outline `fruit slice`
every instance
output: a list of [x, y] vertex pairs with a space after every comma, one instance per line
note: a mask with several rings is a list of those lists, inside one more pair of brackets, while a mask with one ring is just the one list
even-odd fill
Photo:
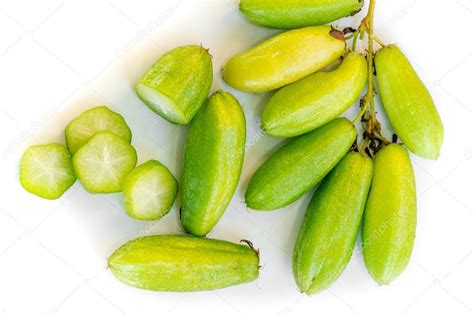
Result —
[[178, 184], [175, 178], [167, 168], [157, 160], [150, 160], [138, 166], [127, 175], [123, 183], [123, 194], [125, 210], [131, 217], [142, 220], [155, 220], [160, 218], [168, 213], [175, 200], [178, 190]]
[[76, 180], [74, 173], [70, 154], [64, 145], [58, 144], [49, 144], [45, 145], [38, 145], [32, 146], [25, 151], [20, 164], [20, 181], [25, 190], [43, 198], [50, 199], [56, 199], [62, 196], [63, 193], [68, 190]]
[[73, 162], [74, 170], [78, 178], [86, 190], [92, 193], [109, 193], [121, 191], [123, 180], [131, 170], [136, 166], [137, 156], [135, 149], [125, 140], [113, 133], [106, 131], [101, 131], [92, 136], [90, 140], [75, 153], [73, 157]]
[[212, 84], [213, 75], [212, 60], [208, 50], [199, 45], [191, 45], [178, 47], [168, 52], [159, 58], [142, 77], [135, 87], [138, 96], [150, 109], [170, 122], [174, 124], [187, 124], [194, 116], [205, 101], [207, 97]]
[[109, 131], [121, 137], [130, 144], [132, 135], [130, 129], [121, 115], [112, 111], [105, 106], [98, 106], [84, 112], [70, 122], [65, 129], [66, 141], [69, 151], [73, 154], [90, 139], [91, 136], [100, 131]]

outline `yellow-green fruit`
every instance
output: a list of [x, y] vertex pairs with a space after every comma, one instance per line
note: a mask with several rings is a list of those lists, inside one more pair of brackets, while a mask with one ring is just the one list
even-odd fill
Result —
[[327, 288], [338, 279], [351, 258], [370, 186], [372, 177], [372, 159], [355, 152], [349, 152], [328, 175], [317, 190], [308, 206], [293, 254], [293, 273], [299, 289], [306, 294], [314, 294]]
[[417, 74], [408, 60], [396, 45], [388, 45], [377, 52], [375, 58], [375, 64], [380, 95], [386, 113], [393, 128], [408, 149], [419, 156], [430, 159], [436, 159], [439, 157], [444, 135], [444, 128], [432, 98], [429, 92]]
[[362, 227], [362, 246], [365, 264], [372, 278], [380, 284], [387, 284], [399, 276], [407, 266], [413, 247], [416, 228], [416, 197], [414, 173], [407, 150], [398, 144], [391, 144], [381, 150], [374, 159], [374, 170], [372, 184], [364, 215]]
[[233, 87], [240, 90], [254, 92], [263, 92], [273, 90], [303, 78], [310, 74], [327, 66], [333, 62], [344, 53], [345, 45], [343, 33], [328, 26], [316, 26], [303, 28], [284, 32], [272, 37], [243, 53], [236, 55], [228, 61], [223, 70], [224, 80]]
[[191, 45], [178, 47], [166, 53], [158, 59], [142, 77], [135, 87], [137, 94], [144, 103], [152, 110], [171, 123], [178, 124], [187, 124], [194, 116], [203, 104], [208, 96], [210, 88], [212, 84], [213, 72], [211, 57], [207, 49], [197, 45]]
[[313, 187], [343, 158], [355, 140], [357, 132], [352, 123], [343, 117], [332, 121], [313, 131], [293, 139], [274, 153], [262, 164], [251, 178], [245, 194], [245, 200], [248, 207], [258, 210], [271, 210], [280, 208], [288, 205], [296, 200]]
[[233, 195], [239, 180], [245, 151], [245, 116], [238, 101], [230, 94], [222, 91], [218, 91], [211, 96], [190, 124], [185, 146], [184, 161], [183, 191], [181, 211], [181, 221], [185, 230], [193, 235], [204, 236], [216, 225], [227, 207]]
[[258, 277], [259, 263], [259, 258], [256, 250], [246, 245], [230, 243], [226, 241], [187, 236], [169, 235], [167, 236], [148, 236], [129, 241], [114, 252], [108, 259], [108, 267], [120, 281], [131, 286], [149, 290], [182, 292], [208, 290], [216, 289], [253, 281]]
[[305, 26], [320, 25], [337, 20], [341, 18], [355, 13], [359, 11], [363, 5], [363, 0], [240, 0], [240, 11], [250, 20], [254, 23], [274, 28], [297, 28]]
[[338, 68], [332, 71], [324, 72], [318, 72], [282, 88], [274, 94], [265, 106], [262, 113], [262, 129], [269, 135], [281, 137], [292, 137], [305, 133], [321, 126], [337, 117], [345, 111], [356, 101], [364, 87], [367, 80], [367, 64], [364, 56], [351, 52], [345, 56]]

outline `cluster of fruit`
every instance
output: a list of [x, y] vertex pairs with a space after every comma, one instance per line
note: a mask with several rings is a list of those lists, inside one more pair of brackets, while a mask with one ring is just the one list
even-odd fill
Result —
[[[385, 45], [373, 35], [373, 16], [375, 1], [371, 1], [368, 14], [357, 29], [347, 28], [340, 31], [324, 24], [361, 10], [361, 0], [241, 0], [240, 11], [255, 23], [276, 28], [291, 28], [230, 59], [223, 69], [224, 80], [235, 89], [251, 92], [265, 92], [278, 89], [264, 107], [261, 118], [262, 129], [267, 135], [292, 138], [260, 165], [252, 177], [245, 192], [247, 207], [257, 210], [275, 210], [290, 204], [321, 182], [307, 208], [293, 254], [293, 273], [299, 289], [308, 294], [316, 293], [330, 286], [341, 274], [352, 255], [358, 231], [362, 226], [362, 250], [369, 274], [380, 284], [388, 284], [406, 268], [412, 251], [416, 226], [416, 196], [414, 175], [408, 152], [394, 137], [392, 143], [383, 136], [374, 108], [374, 69], [382, 102], [390, 122], [405, 146], [417, 155], [431, 159], [438, 158], [443, 138], [443, 126], [430, 94], [403, 53], [394, 45]], [[180, 46], [166, 53], [147, 71], [136, 85], [137, 96], [152, 110], [173, 124], [190, 124], [185, 147], [182, 186], [181, 221], [184, 229], [193, 236], [152, 236], [131, 240], [109, 256], [108, 265], [117, 278], [130, 285], [151, 290], [187, 291], [214, 289], [254, 280], [259, 274], [259, 253], [248, 240], [245, 245], [204, 238], [218, 222], [230, 202], [239, 181], [245, 152], [245, 116], [237, 99], [227, 92], [218, 91], [208, 98], [213, 76], [211, 55], [202, 46]], [[130, 145], [131, 131], [121, 116], [102, 106], [86, 111], [69, 123], [66, 129], [67, 148], [59, 144], [33, 146], [26, 151], [21, 162], [20, 179], [25, 189], [42, 197], [52, 199], [60, 197], [78, 178], [86, 190], [92, 193], [122, 192], [126, 212], [132, 217], [143, 220], [156, 220], [168, 213], [178, 193], [178, 183], [168, 169], [158, 161], [152, 160], [135, 167], [137, 161], [136, 150]], [[362, 97], [360, 113], [351, 121], [340, 117], [359, 97], [366, 86], [367, 94]], [[368, 35], [367, 56], [356, 52], [357, 41]], [[356, 124], [360, 121], [364, 132], [359, 142]], [[374, 56], [374, 39], [381, 47]], [[352, 49], [347, 48], [346, 41], [353, 38]]]

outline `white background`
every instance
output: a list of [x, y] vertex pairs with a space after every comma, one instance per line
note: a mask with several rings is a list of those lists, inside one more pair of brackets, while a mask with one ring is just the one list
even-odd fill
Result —
[[[258, 115], [267, 96], [238, 92], [224, 85], [219, 70], [229, 57], [276, 32], [249, 24], [239, 13], [236, 1], [172, 1], [144, 0], [124, 1], [0, 0], [0, 160], [0, 314], [102, 314], [180, 315], [184, 314], [227, 315], [246, 314], [267, 315], [309, 314], [313, 315], [352, 314], [374, 315], [385, 314], [472, 314], [474, 309], [473, 266], [473, 107], [471, 94], [473, 89], [472, 0], [378, 0], [376, 12], [376, 32], [386, 43], [397, 42], [411, 60], [435, 99], [445, 126], [445, 142], [440, 159], [433, 162], [412, 156], [417, 179], [418, 201], [418, 229], [412, 260], [404, 274], [389, 286], [378, 286], [366, 272], [360, 252], [356, 251], [344, 274], [329, 290], [310, 298], [297, 292], [291, 273], [291, 251], [311, 192], [288, 208], [272, 212], [247, 211], [241, 197], [249, 177], [262, 160], [281, 140], [263, 137], [258, 128]], [[165, 51], [178, 45], [200, 43], [209, 48], [213, 56], [215, 79], [213, 89], [223, 88], [234, 93], [241, 102], [247, 117], [248, 149], [241, 181], [236, 195], [224, 216], [210, 236], [236, 242], [245, 237], [261, 249], [263, 270], [256, 282], [211, 292], [181, 293], [149, 292], [128, 287], [118, 282], [106, 268], [106, 258], [117, 246], [134, 237], [156, 233], [176, 233], [180, 230], [176, 209], [160, 221], [147, 223], [134, 220], [124, 215], [119, 194], [89, 196], [77, 182], [60, 200], [46, 201], [25, 192], [18, 183], [18, 162], [25, 148], [34, 143], [64, 142], [63, 129], [67, 122], [86, 108], [105, 103], [123, 115], [133, 131], [133, 144], [138, 150], [140, 162], [153, 158], [162, 160], [180, 179], [182, 148], [186, 128], [168, 125], [139, 101], [132, 89], [134, 83], [152, 62]], [[340, 26], [357, 25], [363, 14], [335, 23]], [[390, 135], [390, 127], [385, 123], [385, 134]], [[346, 114], [353, 118], [355, 108]]]

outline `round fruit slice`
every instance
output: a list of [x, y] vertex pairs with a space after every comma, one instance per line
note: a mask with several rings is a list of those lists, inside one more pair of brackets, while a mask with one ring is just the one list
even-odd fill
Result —
[[123, 180], [131, 170], [136, 166], [137, 156], [135, 149], [130, 144], [120, 137], [113, 133], [106, 131], [101, 131], [92, 136], [89, 141], [76, 152], [73, 157], [73, 162], [74, 170], [78, 178], [86, 190], [92, 193], [109, 193], [121, 191]]
[[123, 183], [123, 195], [126, 212], [132, 217], [141, 220], [155, 220], [160, 218], [167, 214], [174, 203], [178, 190], [178, 184], [175, 178], [169, 170], [162, 164], [158, 161], [154, 160], [150, 160], [138, 166], [127, 175]]
[[69, 151], [73, 154], [82, 146], [96, 133], [100, 131], [109, 131], [121, 137], [130, 144], [132, 135], [130, 129], [121, 115], [112, 111], [105, 106], [99, 106], [94, 108], [93, 108], [86, 111], [71, 121], [67, 126], [65, 131], [66, 141]]
[[74, 183], [76, 179], [73, 168], [70, 154], [64, 145], [58, 144], [49, 144], [45, 145], [35, 145], [27, 149], [22, 158], [20, 165], [20, 181], [25, 190], [43, 198], [50, 199], [58, 199]]

